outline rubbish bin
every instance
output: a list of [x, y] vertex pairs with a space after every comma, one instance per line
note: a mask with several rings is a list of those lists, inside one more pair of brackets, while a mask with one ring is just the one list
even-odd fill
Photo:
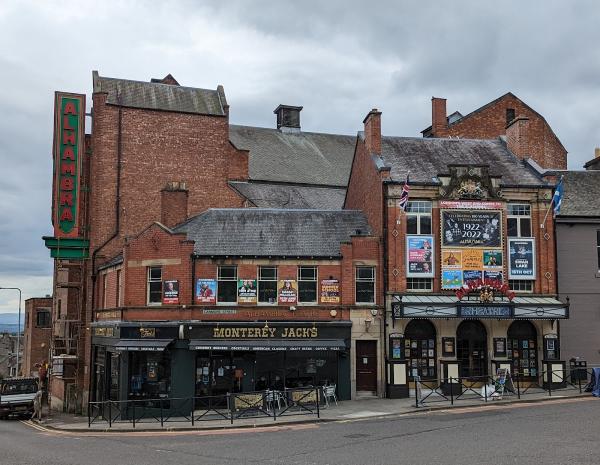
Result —
[[580, 357], [576, 357], [569, 360], [571, 379], [571, 383], [575, 384], [579, 381], [587, 382], [587, 361], [579, 358]]

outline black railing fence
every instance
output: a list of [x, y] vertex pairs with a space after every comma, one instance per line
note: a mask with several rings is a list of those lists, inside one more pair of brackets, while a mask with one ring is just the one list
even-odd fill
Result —
[[116, 401], [112, 400], [88, 402], [88, 427], [103, 422], [110, 428], [119, 423], [128, 423], [135, 427], [145, 423], [160, 423], [162, 428], [167, 423], [188, 423], [193, 427], [197, 422], [226, 420], [233, 424], [237, 420], [252, 418], [273, 418], [273, 422], [282, 416], [305, 415], [315, 415], [320, 419], [320, 410], [327, 405], [321, 387], [315, 388], [300, 388], [281, 391], [272, 390], [242, 393], [231, 393], [215, 396], [172, 398], [163, 398]]
[[448, 402], [452, 405], [462, 400], [475, 400], [479, 399], [485, 402], [502, 399], [506, 397], [515, 397], [519, 399], [527, 395], [546, 395], [550, 397], [554, 394], [563, 392], [583, 394], [587, 389], [592, 377], [593, 367], [582, 368], [550, 369], [542, 371], [536, 376], [526, 376], [521, 372], [510, 373], [500, 376], [449, 377], [445, 378], [422, 380], [416, 376], [414, 381], [415, 393], [415, 408], [424, 407], [428, 404]]

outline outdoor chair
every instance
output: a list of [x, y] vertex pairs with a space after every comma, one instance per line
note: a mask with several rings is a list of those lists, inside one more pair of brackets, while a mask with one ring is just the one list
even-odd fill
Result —
[[329, 406], [329, 399], [332, 397], [337, 407], [338, 403], [337, 402], [336, 388], [336, 384], [331, 384], [333, 385], [324, 385], [323, 389], [326, 405]]

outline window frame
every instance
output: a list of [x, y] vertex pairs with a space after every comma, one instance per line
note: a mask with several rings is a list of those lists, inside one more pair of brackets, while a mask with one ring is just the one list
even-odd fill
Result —
[[[38, 328], [50, 328], [52, 325], [51, 312], [49, 308], [37, 308], [36, 311], [35, 327]], [[47, 324], [40, 324], [40, 315], [42, 314], [46, 314], [47, 316]]]
[[[526, 238], [532, 238], [532, 226], [531, 205], [528, 203], [523, 203], [515, 202], [507, 204], [507, 231], [506, 233], [507, 237]], [[528, 214], [510, 213], [511, 206], [526, 206], [528, 210]], [[523, 219], [528, 219], [529, 223], [529, 235], [522, 235], [522, 227], [521, 220]], [[510, 235], [510, 230], [509, 223], [511, 219], [516, 220], [517, 230], [517, 236]]]
[[[216, 282], [217, 286], [215, 300], [217, 305], [238, 305], [238, 269], [237, 265], [217, 265], [217, 277]], [[235, 301], [221, 301], [219, 297], [220, 295], [220, 287], [222, 281], [229, 282], [234, 282], [235, 291], [234, 293], [235, 297]], [[223, 278], [221, 272], [221, 271], [226, 268], [234, 269], [234, 274], [233, 278], [228, 278], [230, 277]]]
[[[146, 301], [147, 306], [158, 306], [162, 305], [162, 266], [147, 266], [147, 278], [146, 285], [147, 283]], [[160, 294], [160, 298], [158, 302], [150, 302], [151, 290], [151, 283], [159, 283]], [[160, 270], [160, 279], [152, 279], [152, 270]]]
[[[417, 292], [422, 293], [433, 292], [433, 278], [417, 277], [406, 277], [406, 288], [412, 292]], [[415, 285], [419, 283], [420, 281], [424, 285], [428, 284], [428, 287], [416, 287]]]
[[516, 293], [522, 293], [531, 294], [534, 292], [535, 284], [535, 280], [519, 280], [511, 279], [508, 280], [509, 288]]
[[[408, 200], [405, 214], [406, 216], [406, 235], [431, 235], [433, 230], [432, 219], [432, 202], [428, 200]], [[409, 220], [410, 216], [416, 218], [416, 231], [414, 232], [409, 231]], [[421, 218], [429, 218], [429, 231], [422, 231]], [[411, 211], [413, 207], [416, 211]]]
[[[257, 295], [256, 300], [257, 304], [266, 305], [270, 305], [274, 306], [278, 304], [278, 267], [275, 265], [259, 265], [257, 271]], [[261, 296], [261, 282], [267, 282], [271, 283], [274, 282], [275, 296], [273, 302], [266, 301], [260, 300]], [[274, 278], [263, 278], [262, 272], [267, 269], [275, 269]]]
[[[371, 306], [376, 305], [377, 301], [376, 288], [376, 266], [368, 265], [355, 265], [355, 279], [354, 281], [355, 285], [354, 300], [356, 305], [367, 305]], [[373, 302], [365, 302], [359, 301], [357, 293], [358, 289], [358, 283], [368, 282], [372, 283], [373, 291]], [[359, 278], [359, 269], [372, 269], [372, 278]]]
[[[319, 301], [319, 289], [318, 282], [319, 284], [318, 275], [318, 266], [314, 265], [299, 265], [297, 269], [297, 273], [298, 293], [297, 301], [298, 305], [317, 305]], [[314, 283], [315, 291], [315, 297], [314, 301], [302, 301], [300, 295], [301, 297], [301, 283]], [[314, 279], [302, 279], [301, 272], [302, 269], [308, 269], [310, 268], [314, 269]]]

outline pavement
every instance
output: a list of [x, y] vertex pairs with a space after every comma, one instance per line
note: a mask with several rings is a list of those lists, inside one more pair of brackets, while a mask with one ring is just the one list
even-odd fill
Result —
[[[109, 422], [97, 417], [90, 426], [87, 417], [53, 412], [40, 422], [32, 422], [44, 429], [71, 432], [109, 432], [113, 433], [126, 432], [163, 431], [222, 430], [227, 429], [277, 427], [288, 425], [297, 425], [306, 423], [344, 421], [360, 419], [378, 418], [468, 407], [475, 408], [486, 405], [500, 405], [522, 403], [550, 402], [568, 398], [591, 397], [589, 393], [580, 394], [577, 389], [567, 389], [552, 392], [552, 396], [540, 389], [532, 389], [520, 398], [515, 394], [506, 394], [500, 399], [488, 398], [487, 402], [474, 393], [467, 393], [453, 403], [434, 393], [428, 396], [428, 391], [423, 392], [424, 403], [416, 407], [414, 397], [406, 399], [383, 399], [375, 397], [332, 403], [327, 407], [320, 409], [319, 415], [304, 411], [287, 411], [284, 416], [272, 417], [265, 416], [235, 419], [233, 423], [216, 415], [206, 416], [201, 420], [196, 420], [193, 426], [189, 418], [179, 417], [167, 418], [161, 426], [160, 417], [145, 418], [133, 425], [131, 421], [118, 421], [109, 426]], [[202, 412], [195, 412], [198, 417]]]

